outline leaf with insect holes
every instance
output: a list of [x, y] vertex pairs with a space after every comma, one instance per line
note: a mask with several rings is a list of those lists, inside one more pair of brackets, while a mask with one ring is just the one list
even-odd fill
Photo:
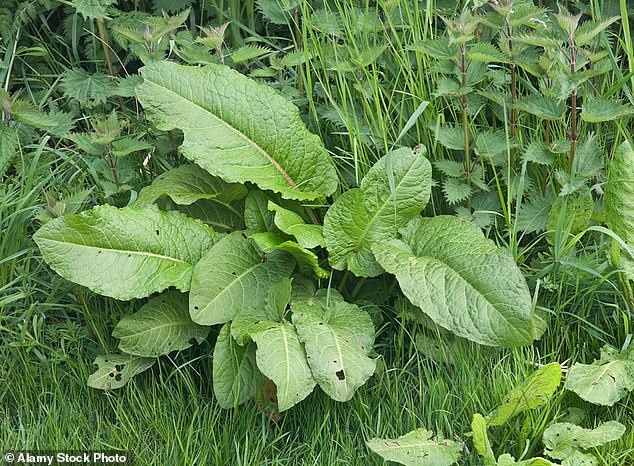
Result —
[[595, 96], [589, 99], [585, 99], [582, 105], [581, 118], [584, 121], [591, 123], [605, 122], [623, 118], [624, 117], [632, 115], [634, 112], [634, 106], [630, 105], [624, 104], [619, 101], [598, 96]]
[[543, 438], [545, 449], [545, 455], [555, 459], [565, 459], [569, 457], [579, 450], [585, 450], [601, 446], [605, 444], [619, 439], [624, 433], [626, 429], [622, 424], [616, 421], [608, 421], [593, 429], [586, 429], [571, 423], [556, 423], [551, 425], [544, 431]]
[[147, 115], [160, 130], [179, 128], [184, 132], [184, 141], [179, 151], [213, 175], [218, 176], [229, 182], [253, 182], [261, 188], [281, 193], [283, 198], [309, 200], [330, 195], [336, 190], [338, 181], [334, 164], [318, 136], [309, 132], [301, 119], [298, 109], [266, 85], [260, 84], [224, 66], [212, 65], [201, 67], [184, 66], [165, 61], [150, 64], [139, 70], [144, 80], [137, 88], [137, 95]]
[[156, 358], [141, 357], [123, 354], [108, 354], [99, 356], [95, 359], [94, 363], [98, 368], [94, 373], [89, 376], [87, 383], [89, 387], [104, 390], [115, 389], [120, 388], [130, 381], [132, 377], [150, 368], [156, 362]]
[[182, 291], [189, 291], [193, 267], [208, 249], [212, 247], [219, 238], [219, 234], [201, 222], [174, 211], [166, 212], [160, 211], [156, 206], [116, 208], [104, 204], [79, 214], [67, 215], [49, 222], [42, 226], [33, 237], [47, 263], [64, 278], [87, 287], [96, 293], [123, 300], [145, 297], [173, 286]]
[[152, 184], [142, 189], [132, 206], [143, 206], [154, 203], [163, 196], [171, 198], [177, 205], [190, 205], [201, 199], [215, 200], [225, 203], [244, 198], [247, 194], [246, 186], [239, 184], [230, 184], [211, 175], [197, 165], [192, 164], [179, 166], [164, 173], [155, 178]]
[[371, 247], [373, 243], [396, 237], [399, 228], [404, 226], [422, 211], [429, 200], [431, 189], [431, 165], [425, 157], [407, 148], [402, 148], [389, 153], [378, 161], [368, 172], [361, 182], [361, 187], [352, 189], [342, 194], [329, 209], [324, 218], [324, 238], [329, 254], [329, 261], [333, 268], [340, 270], [348, 269], [358, 277], [372, 277], [381, 274], [382, 270], [373, 257]]
[[575, 363], [571, 368], [567, 379], [566, 388], [590, 403], [607, 406], [611, 406], [623, 398], [626, 394], [634, 389], [634, 354], [630, 351], [620, 352], [606, 344], [602, 349], [600, 359], [590, 364]]
[[209, 327], [199, 325], [193, 322], [190, 317], [187, 296], [172, 290], [151, 299], [134, 314], [123, 317], [114, 329], [112, 335], [120, 340], [119, 349], [123, 352], [137, 356], [156, 357], [167, 354], [173, 351], [186, 349], [192, 346], [192, 340], [199, 344], [206, 339], [209, 332]]
[[377, 260], [386, 271], [395, 275], [405, 296], [438, 324], [460, 336], [482, 344], [494, 346], [518, 346], [530, 344], [533, 339], [533, 324], [532, 301], [526, 281], [509, 252], [496, 246], [493, 242], [483, 236], [480, 229], [472, 224], [451, 216], [440, 216], [432, 218], [418, 218], [401, 231], [405, 242], [398, 240], [377, 243], [372, 247]]
[[256, 361], [259, 368], [265, 376], [275, 383], [279, 412], [283, 412], [301, 401], [312, 392], [316, 384], [309, 365], [306, 353], [294, 326], [287, 322], [262, 322], [252, 327], [250, 333], [251, 339], [257, 344]]
[[223, 408], [229, 409], [246, 401], [254, 396], [258, 388], [265, 381], [256, 364], [256, 347], [254, 343], [250, 343], [245, 346], [239, 346], [230, 334], [230, 324], [225, 324], [221, 329], [214, 348], [212, 373], [214, 393], [219, 405]]
[[308, 362], [314, 379], [323, 391], [335, 400], [343, 402], [351, 399], [357, 389], [363, 385], [375, 372], [376, 362], [367, 356], [374, 342], [375, 332], [371, 317], [356, 305], [339, 300], [328, 301], [327, 297], [317, 296], [306, 298], [296, 298], [291, 301], [291, 307], [293, 311], [292, 320], [300, 340], [304, 345]]
[[395, 439], [385, 439], [373, 438], [366, 442], [369, 448], [387, 461], [392, 461], [407, 466], [449, 466], [457, 463], [460, 458], [463, 447], [460, 443], [449, 440], [442, 440], [433, 438], [433, 432], [420, 428]]
[[264, 257], [253, 240], [247, 238], [240, 232], [234, 232], [224, 237], [208, 250], [196, 265], [192, 275], [190, 297], [190, 313], [194, 322], [203, 325], [213, 325], [228, 322], [242, 309], [264, 305], [267, 290], [278, 281], [290, 276], [295, 264], [291, 256], [281, 251], [274, 251]]
[[562, 371], [559, 363], [553, 362], [542, 367], [513, 389], [505, 398], [501, 405], [492, 412], [486, 416], [487, 425], [492, 426], [497, 426], [502, 425], [516, 415], [528, 410], [532, 410], [546, 403], [553, 395], [559, 386], [561, 382]]

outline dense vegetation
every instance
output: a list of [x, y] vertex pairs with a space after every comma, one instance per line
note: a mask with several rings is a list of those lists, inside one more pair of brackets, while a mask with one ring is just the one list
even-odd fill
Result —
[[634, 352], [630, 324], [634, 300], [634, 151], [631, 144], [634, 109], [634, 53], [629, 26], [634, 9], [627, 1], [431, 0], [268, 0], [224, 1], [8, 0], [0, 5], [0, 232], [0, 445], [13, 449], [118, 450], [132, 452], [138, 464], [383, 464], [387, 460], [409, 465], [620, 465], [634, 463]]

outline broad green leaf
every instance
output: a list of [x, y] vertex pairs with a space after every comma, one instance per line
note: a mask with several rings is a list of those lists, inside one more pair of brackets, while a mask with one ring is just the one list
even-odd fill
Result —
[[374, 373], [376, 364], [367, 354], [373, 344], [375, 331], [370, 316], [357, 306], [335, 298], [328, 306], [326, 298], [295, 299], [290, 303], [293, 310], [292, 320], [300, 340], [304, 345], [313, 378], [324, 392], [337, 401], [345, 402], [351, 399], [357, 389], [363, 385]]
[[449, 466], [457, 463], [461, 455], [462, 447], [459, 443], [449, 440], [432, 439], [433, 432], [421, 428], [415, 430], [395, 439], [382, 439], [374, 438], [367, 441], [368, 448], [388, 461], [392, 461], [407, 466]]
[[4, 125], [0, 125], [0, 179], [2, 178], [10, 166], [18, 150], [18, 135], [15, 128]]
[[[556, 464], [551, 462], [546, 459], [539, 457], [531, 458], [524, 460], [516, 461], [514, 457], [507, 453], [499, 456], [497, 463], [492, 463], [498, 466], [557, 466]], [[579, 463], [574, 463], [569, 466], [586, 466]]]
[[264, 192], [257, 190], [252, 190], [247, 196], [245, 202], [245, 208], [244, 215], [246, 230], [253, 232], [272, 232], [279, 231], [274, 223], [274, 213], [268, 209], [268, 202], [270, 202], [270, 197]]
[[585, 450], [603, 445], [612, 441], [619, 439], [625, 431], [625, 426], [616, 421], [609, 421], [593, 429], [586, 429], [571, 423], [556, 423], [551, 425], [544, 431], [543, 440], [546, 450], [545, 455], [555, 459], [565, 459], [569, 457], [579, 450]]
[[314, 272], [320, 278], [326, 278], [330, 275], [329, 271], [322, 268], [319, 264], [319, 257], [312, 251], [302, 247], [297, 243], [288, 239], [286, 235], [268, 232], [263, 233], [257, 233], [250, 236], [256, 242], [258, 246], [263, 252], [268, 253], [276, 250], [285, 251], [293, 256], [302, 273]]
[[558, 102], [555, 98], [544, 96], [528, 96], [517, 99], [515, 106], [518, 110], [532, 114], [546, 120], [559, 120], [563, 118], [566, 110], [565, 104], [562, 102]]
[[395, 275], [405, 296], [439, 325], [461, 336], [482, 344], [497, 346], [518, 346], [530, 344], [533, 339], [533, 318], [531, 297], [525, 279], [508, 251], [498, 248], [492, 241], [485, 238], [477, 226], [454, 217], [441, 216], [433, 218], [419, 218], [403, 231], [404, 238], [410, 246], [399, 240], [377, 243], [372, 247], [377, 260], [386, 271]]
[[596, 466], [601, 464], [595, 456], [591, 454], [580, 452], [582, 451], [576, 451], [561, 461], [561, 466]]
[[258, 329], [250, 334], [253, 341], [257, 344], [256, 357], [257, 364], [261, 372], [268, 378], [275, 383], [277, 390], [278, 411], [283, 412], [301, 401], [312, 392], [316, 384], [311, 372], [305, 351], [298, 337], [294, 326], [286, 322], [279, 323], [272, 322], [259, 324]]
[[306, 224], [300, 215], [292, 211], [279, 206], [271, 201], [268, 201], [268, 209], [275, 213], [274, 222], [277, 227], [283, 232], [296, 238], [298, 244], [304, 248], [310, 249], [318, 247], [324, 247], [323, 229], [321, 225]]
[[190, 205], [201, 199], [213, 200], [217, 199], [223, 202], [229, 202], [243, 198], [248, 194], [245, 185], [227, 183], [218, 178], [212, 176], [197, 165], [192, 164], [179, 166], [160, 175], [148, 186], [141, 190], [133, 206], [142, 206], [154, 203], [162, 196], [168, 196], [178, 205]]
[[567, 379], [566, 388], [574, 392], [583, 399], [591, 403], [600, 405], [611, 406], [623, 398], [626, 394], [634, 389], [634, 361], [629, 352], [621, 356], [618, 351], [606, 345], [601, 352], [601, 358], [592, 364], [575, 363], [570, 369]]
[[173, 286], [182, 291], [189, 291], [193, 267], [203, 255], [217, 240], [219, 235], [201, 222], [174, 211], [164, 212], [153, 206], [138, 208], [127, 207], [120, 209], [105, 204], [79, 214], [67, 215], [47, 223], [36, 232], [33, 237], [47, 263], [64, 278], [87, 287], [96, 293], [123, 300], [145, 297]]
[[473, 441], [474, 447], [480, 456], [482, 456], [484, 461], [485, 466], [496, 465], [495, 457], [488, 437], [487, 428], [487, 422], [481, 414], [475, 413], [472, 420], [471, 426], [473, 433]]
[[254, 343], [243, 346], [238, 345], [231, 336], [229, 324], [225, 324], [220, 331], [214, 350], [212, 376], [214, 393], [220, 406], [227, 409], [232, 408], [246, 401], [254, 396], [258, 388], [264, 381], [262, 376], [257, 367], [255, 353], [256, 347]]
[[534, 409], [542, 405], [549, 400], [560, 385], [562, 372], [560, 364], [555, 362], [544, 366], [530, 376], [508, 394], [502, 404], [486, 417], [488, 426], [497, 426], [502, 425], [514, 416], [528, 410]]
[[153, 298], [140, 308], [138, 312], [123, 318], [114, 329], [112, 335], [116, 338], [120, 339], [119, 348], [122, 352], [139, 356], [156, 357], [167, 354], [176, 350], [183, 350], [192, 346], [192, 340], [200, 343], [206, 339], [210, 328], [192, 322], [189, 312], [187, 296], [176, 291], [169, 291], [164, 294]]
[[608, 180], [605, 186], [605, 207], [607, 223], [609, 228], [624, 241], [634, 245], [634, 209], [631, 208], [634, 204], [634, 151], [631, 146], [629, 141], [624, 141], [618, 148], [612, 160], [609, 165], [608, 174]]
[[290, 276], [294, 266], [293, 258], [281, 251], [275, 251], [267, 255], [262, 254], [253, 240], [248, 239], [239, 231], [226, 236], [206, 252], [194, 268], [191, 284], [190, 299], [190, 314], [194, 322], [204, 325], [211, 325], [224, 323], [232, 319], [239, 310], [264, 305], [267, 289], [284, 278]]
[[378, 276], [383, 271], [374, 258], [371, 250], [372, 244], [396, 237], [398, 230], [423, 210], [429, 199], [431, 190], [431, 165], [425, 157], [405, 148], [390, 152], [379, 160], [368, 172], [361, 183], [361, 187], [349, 190], [337, 198], [326, 214], [324, 221], [324, 232], [325, 242], [329, 252], [329, 261], [333, 268], [340, 270], [347, 269], [356, 275], [362, 277]]
[[221, 197], [214, 199], [201, 199], [189, 205], [177, 205], [175, 209], [189, 216], [200, 220], [218, 231], [225, 232], [229, 232], [244, 229], [244, 219], [242, 215], [243, 207], [243, 200], [238, 200], [227, 202], [221, 200]]
[[618, 101], [597, 96], [584, 100], [582, 107], [581, 118], [584, 121], [594, 123], [610, 121], [623, 118], [623, 117], [631, 115], [634, 113], [634, 106], [624, 104]]
[[162, 130], [181, 129], [186, 135], [180, 152], [210, 173], [229, 182], [253, 182], [261, 188], [280, 192], [283, 198], [308, 200], [330, 195], [337, 189], [337, 177], [334, 165], [320, 139], [307, 130], [299, 115], [298, 109], [268, 86], [257, 83], [229, 68], [219, 65], [209, 65], [202, 67], [188, 67], [169, 62], [158, 62], [141, 68], [140, 72], [145, 81], [137, 87], [137, 95], [150, 119]]
[[95, 359], [94, 363], [98, 368], [94, 373], [89, 376], [87, 383], [89, 387], [105, 390], [121, 388], [134, 376], [148, 369], [156, 362], [156, 358], [141, 357], [123, 354], [108, 354], [99, 356]]

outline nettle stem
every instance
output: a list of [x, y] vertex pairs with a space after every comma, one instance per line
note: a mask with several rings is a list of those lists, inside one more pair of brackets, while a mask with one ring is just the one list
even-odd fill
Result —
[[[577, 131], [577, 97], [578, 91], [576, 85], [571, 92], [570, 100], [571, 122], [569, 134], [571, 145], [569, 156], [569, 162], [568, 166], [569, 172], [572, 175], [578, 136]], [[574, 39], [572, 32], [569, 36], [569, 54], [571, 78], [574, 78], [576, 71], [576, 53]]]
[[461, 65], [461, 74], [462, 96], [462, 118], [464, 141], [465, 172], [466, 172], [468, 185], [471, 185], [471, 173], [470, 156], [469, 133], [468, 123], [469, 123], [467, 106], [468, 104], [468, 99], [465, 90], [467, 86], [467, 69], [465, 57], [466, 53], [466, 48], [464, 43], [460, 43]]
[[108, 164], [110, 168], [113, 175], [114, 180], [117, 187], [120, 190], [121, 187], [119, 178], [116, 169], [116, 160], [113, 156], [112, 151], [110, 144], [106, 144], [105, 148], [108, 155]]
[[516, 129], [517, 113], [516, 106], [517, 94], [516, 71], [516, 66], [514, 62], [513, 53], [512, 31], [508, 14], [505, 18], [507, 41], [508, 39], [509, 57], [511, 63], [510, 67], [511, 75], [511, 101], [512, 105], [510, 115], [510, 137], [514, 138]]

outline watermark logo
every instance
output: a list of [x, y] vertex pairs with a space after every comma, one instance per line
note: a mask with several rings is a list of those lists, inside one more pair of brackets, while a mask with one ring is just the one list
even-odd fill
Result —
[[133, 465], [131, 453], [125, 453], [113, 451], [57, 451], [13, 450], [4, 452], [3, 461], [3, 465], [10, 466], [36, 465], [40, 466], [45, 465], [49, 466], [54, 465]]

